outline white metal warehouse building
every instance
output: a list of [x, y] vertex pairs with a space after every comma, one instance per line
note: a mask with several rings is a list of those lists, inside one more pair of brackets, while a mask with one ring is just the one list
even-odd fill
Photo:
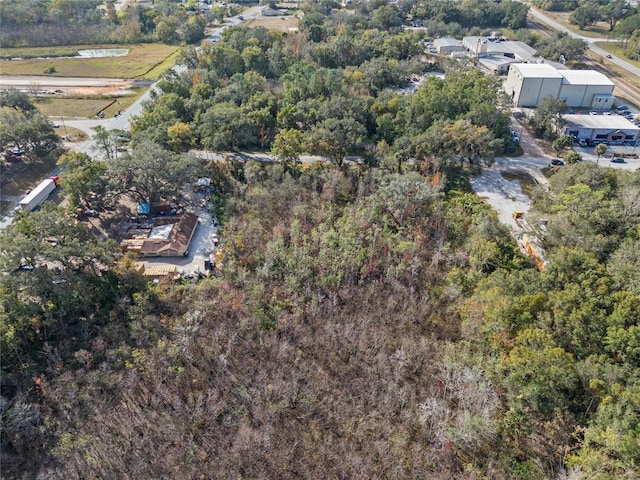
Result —
[[607, 110], [612, 108], [614, 99], [613, 93], [614, 83], [604, 75], [593, 70], [559, 70], [552, 66], [544, 63], [539, 64], [515, 63], [510, 66], [508, 75], [504, 85], [505, 92], [511, 96], [515, 105], [525, 107], [536, 107], [544, 98], [551, 97], [558, 98], [566, 102], [567, 106], [578, 108], [589, 108], [597, 110]]

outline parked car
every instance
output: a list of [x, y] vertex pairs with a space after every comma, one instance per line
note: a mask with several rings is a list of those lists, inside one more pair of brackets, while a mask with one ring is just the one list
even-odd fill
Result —
[[616, 107], [616, 111], [619, 113], [621, 113], [629, 110], [629, 107], [626, 105], [620, 105]]
[[593, 116], [599, 115], [600, 114], [596, 111], [590, 111], [589, 114]]
[[611, 159], [611, 163], [625, 163], [625, 159], [620, 157], [614, 157]]
[[515, 143], [519, 143], [520, 139], [518, 132], [514, 131], [511, 131], [512, 141]]
[[11, 150], [11, 154], [15, 156], [22, 156], [24, 153], [24, 151], [18, 148], [15, 148]]
[[565, 165], [564, 161], [558, 159], [554, 159], [550, 161], [550, 166], [563, 166]]
[[579, 146], [583, 147], [587, 147], [588, 144], [586, 140], [584, 139], [579, 139], [578, 142]]

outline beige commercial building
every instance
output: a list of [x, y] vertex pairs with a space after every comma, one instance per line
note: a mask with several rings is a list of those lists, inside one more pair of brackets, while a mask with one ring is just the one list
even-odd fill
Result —
[[515, 63], [510, 65], [509, 71], [504, 87], [505, 92], [512, 98], [515, 105], [525, 107], [536, 107], [544, 99], [548, 97], [558, 98], [566, 102], [567, 106], [575, 108], [588, 108], [598, 110], [607, 110], [612, 108], [614, 99], [613, 93], [614, 83], [604, 75], [592, 70], [560, 70], [550, 65], [543, 63]]

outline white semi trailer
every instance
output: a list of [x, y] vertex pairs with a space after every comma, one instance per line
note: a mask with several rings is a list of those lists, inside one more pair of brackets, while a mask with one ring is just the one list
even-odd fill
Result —
[[44, 180], [20, 201], [19, 205], [22, 209], [31, 211], [48, 199], [53, 192], [60, 186], [58, 176], [53, 176]]

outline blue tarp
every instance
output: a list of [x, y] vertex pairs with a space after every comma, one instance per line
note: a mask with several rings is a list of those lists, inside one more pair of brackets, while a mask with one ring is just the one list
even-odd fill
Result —
[[149, 215], [150, 213], [151, 207], [150, 203], [146, 202], [142, 203], [138, 203], [137, 211], [138, 215]]

